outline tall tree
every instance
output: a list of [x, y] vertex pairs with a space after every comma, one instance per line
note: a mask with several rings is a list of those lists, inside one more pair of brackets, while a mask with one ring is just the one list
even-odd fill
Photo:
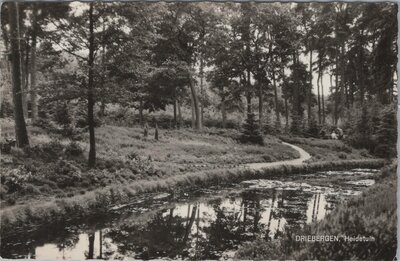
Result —
[[94, 167], [96, 163], [96, 148], [95, 133], [94, 110], [95, 101], [94, 98], [94, 53], [95, 49], [94, 40], [94, 23], [95, 23], [93, 14], [94, 10], [94, 3], [91, 1], [89, 9], [89, 43], [88, 48], [89, 52], [88, 57], [88, 65], [89, 69], [88, 78], [87, 97], [88, 115], [89, 139], [89, 143], [90, 145], [89, 149], [88, 166], [90, 167]]
[[21, 148], [29, 145], [29, 141], [26, 126], [23, 109], [22, 93], [21, 70], [20, 38], [19, 25], [19, 4], [16, 2], [9, 2], [7, 5], [8, 9], [10, 28], [11, 57], [12, 69], [12, 87], [13, 91], [14, 111], [15, 130], [16, 136], [16, 140], [17, 146]]

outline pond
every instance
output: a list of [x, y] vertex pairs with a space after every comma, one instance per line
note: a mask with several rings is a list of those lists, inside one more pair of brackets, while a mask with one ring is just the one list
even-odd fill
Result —
[[1, 238], [1, 257], [6, 258], [68, 259], [98, 258], [103, 259], [122, 259], [126, 258], [147, 259], [167, 258], [180, 259], [213, 259], [230, 258], [241, 244], [259, 238], [267, 240], [278, 238], [285, 229], [293, 229], [314, 221], [323, 219], [339, 202], [360, 193], [366, 188], [374, 184], [374, 176], [378, 170], [366, 169], [355, 169], [347, 171], [328, 171], [302, 175], [282, 176], [259, 180], [251, 180], [228, 186], [169, 193], [147, 194], [132, 199], [131, 203], [113, 207], [111, 216], [82, 221], [77, 224], [62, 224]]

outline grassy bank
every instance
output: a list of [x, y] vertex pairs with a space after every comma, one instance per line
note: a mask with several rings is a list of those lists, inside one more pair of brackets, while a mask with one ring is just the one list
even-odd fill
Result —
[[[237, 257], [240, 259], [252, 259], [257, 260], [272, 259], [289, 260], [287, 259], [302, 260], [347, 260], [351, 259], [360, 260], [393, 260], [395, 255], [397, 243], [396, 236], [397, 219], [396, 214], [396, 166], [392, 165], [384, 168], [380, 173], [379, 179], [375, 185], [358, 196], [338, 206], [320, 222], [311, 224], [297, 231], [286, 231], [281, 239], [277, 239], [268, 242], [261, 239], [243, 246], [238, 250]], [[295, 241], [295, 235], [344, 235], [353, 237], [360, 236], [368, 237], [373, 236], [376, 240], [369, 242], [353, 242], [341, 240], [330, 242], [301, 242]]]
[[282, 135], [278, 137], [284, 141], [292, 144], [297, 145], [302, 148], [306, 151], [311, 154], [312, 158], [308, 161], [311, 162], [330, 161], [343, 160], [364, 159], [373, 158], [366, 149], [356, 149], [346, 144], [340, 140], [330, 140], [315, 138], [308, 138], [298, 137], [286, 135]]
[[[234, 168], [243, 163], [258, 162], [270, 162], [298, 158], [298, 152], [280, 142], [277, 138], [270, 136], [265, 137], [266, 145], [262, 146], [237, 143], [236, 138], [241, 134], [235, 130], [206, 129], [196, 132], [189, 129], [177, 130], [159, 130], [159, 140], [154, 140], [154, 129], [150, 129], [147, 139], [143, 134], [143, 129], [136, 127], [119, 127], [106, 125], [96, 128], [97, 158], [97, 164], [95, 169], [87, 170], [88, 136], [86, 132], [75, 131], [67, 137], [58, 132], [29, 125], [30, 147], [23, 150], [14, 148], [8, 153], [3, 153], [1, 159], [1, 174], [0, 199], [3, 207], [14, 205], [23, 204], [33, 199], [47, 201], [54, 198], [64, 198], [84, 194], [94, 190], [112, 185], [125, 185], [144, 179], [152, 180], [158, 178], [165, 178], [195, 172], [221, 169]], [[3, 137], [14, 137], [14, 132], [13, 122], [2, 119], [1, 124]]]
[[237, 182], [247, 179], [252, 179], [265, 178], [272, 175], [287, 175], [303, 173], [308, 173], [323, 170], [334, 170], [354, 168], [378, 168], [383, 166], [384, 161], [375, 159], [368, 160], [354, 160], [312, 163], [299, 166], [275, 166], [256, 171], [244, 168], [234, 169], [224, 169], [194, 172], [163, 178], [154, 178], [154, 180], [139, 180], [133, 183], [125, 185], [111, 185], [105, 188], [94, 190], [83, 195], [79, 195], [68, 198], [54, 199], [45, 203], [39, 201], [21, 205], [11, 206], [3, 209], [1, 216], [1, 234], [4, 235], [15, 232], [16, 228], [26, 230], [39, 226], [57, 222], [63, 222], [68, 219], [84, 218], [101, 214], [106, 214], [109, 208], [115, 205], [129, 202], [130, 197], [142, 193], [165, 191], [173, 192], [173, 190], [194, 186], [203, 186]]

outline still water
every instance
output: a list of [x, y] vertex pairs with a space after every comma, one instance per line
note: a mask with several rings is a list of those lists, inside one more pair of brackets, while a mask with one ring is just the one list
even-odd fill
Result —
[[125, 259], [129, 258], [144, 259], [169, 258], [178, 259], [211, 259], [230, 258], [241, 244], [259, 238], [267, 240], [278, 238], [284, 230], [296, 228], [308, 223], [321, 219], [341, 201], [361, 193], [365, 188], [374, 184], [374, 176], [378, 170], [364, 169], [355, 169], [348, 171], [329, 171], [310, 174], [246, 181], [228, 186], [171, 193], [148, 194], [134, 198], [130, 204], [114, 206], [110, 216], [55, 226], [43, 228], [22, 234], [10, 235], [1, 238], [1, 258], [72, 259], [98, 258], [103, 259]]

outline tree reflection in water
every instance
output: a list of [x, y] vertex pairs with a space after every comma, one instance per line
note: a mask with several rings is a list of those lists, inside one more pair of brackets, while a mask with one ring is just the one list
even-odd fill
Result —
[[321, 219], [334, 204], [343, 197], [341, 193], [333, 192], [328, 193], [322, 189], [282, 188], [278, 187], [268, 188], [244, 188], [240, 191], [228, 190], [214, 197], [207, 196], [187, 202], [187, 198], [175, 204], [171, 203], [168, 207], [157, 209], [141, 212], [136, 209], [141, 207], [138, 202], [134, 208], [121, 211], [103, 222], [95, 221], [85, 221], [80, 225], [67, 227], [64, 223], [32, 232], [27, 231], [19, 232], [15, 237], [2, 238], [1, 251], [2, 256], [8, 258], [37, 258], [114, 259], [127, 257], [141, 259], [169, 258], [174, 259], [217, 259], [228, 254], [233, 251], [244, 242], [260, 238], [267, 240], [277, 238], [287, 229], [296, 229], [304, 224]]

